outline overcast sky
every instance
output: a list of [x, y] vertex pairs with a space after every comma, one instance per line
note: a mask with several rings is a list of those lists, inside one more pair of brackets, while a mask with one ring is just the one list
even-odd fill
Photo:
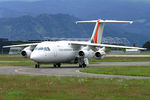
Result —
[[[17, 1], [22, 2], [20, 1], [26, 2], [30, 2], [41, 1], [45, 1], [43, 0], [0, 0], [0, 2], [15, 1]], [[150, 0], [117, 0], [120, 1], [124, 1], [137, 2], [141, 2], [150, 3]]]
[[4, 2], [11, 1], [17, 1], [21, 2], [22, 1], [27, 2], [31, 2], [40, 1], [42, 0], [0, 0], [0, 2]]

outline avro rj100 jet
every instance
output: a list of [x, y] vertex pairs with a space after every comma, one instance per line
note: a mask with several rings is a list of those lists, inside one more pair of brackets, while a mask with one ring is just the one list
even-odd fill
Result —
[[79, 65], [79, 67], [86, 67], [89, 63], [88, 61], [94, 57], [97, 59], [101, 59], [104, 58], [105, 54], [105, 48], [115, 48], [134, 49], [140, 49], [142, 50], [146, 48], [133, 47], [125, 46], [114, 45], [104, 44], [101, 43], [104, 26], [105, 23], [128, 23], [132, 24], [134, 22], [130, 21], [126, 21], [108, 20], [91, 20], [89, 21], [78, 21], [75, 23], [96, 23], [93, 33], [89, 41], [85, 42], [79, 41], [47, 41], [39, 43], [24, 44], [18, 45], [4, 46], [4, 48], [13, 47], [21, 47], [22, 49], [21, 55], [24, 57], [28, 57], [34, 61], [36, 62], [35, 68], [39, 68], [40, 66], [40, 64], [53, 64], [55, 68], [56, 67], [60, 67], [62, 63], [78, 63]]

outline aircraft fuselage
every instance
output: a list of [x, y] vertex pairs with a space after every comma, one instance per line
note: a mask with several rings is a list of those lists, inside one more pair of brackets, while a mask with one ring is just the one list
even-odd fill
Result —
[[[76, 59], [78, 56], [79, 50], [82, 48], [75, 47], [77, 48], [72, 48], [72, 47], [69, 43], [69, 41], [60, 41], [56, 42], [43, 42], [38, 44], [35, 48], [31, 54], [30, 58], [34, 61], [40, 63], [77, 63], [79, 62], [75, 60], [78, 60]], [[92, 50], [87, 50], [89, 53], [90, 54], [86, 57], [89, 59], [90, 59], [94, 56], [95, 52]], [[86, 47], [82, 47], [85, 48], [86, 50]]]

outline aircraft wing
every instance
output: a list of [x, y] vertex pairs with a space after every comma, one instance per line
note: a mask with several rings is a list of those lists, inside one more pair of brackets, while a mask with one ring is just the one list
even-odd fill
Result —
[[70, 42], [71, 45], [75, 45], [79, 47], [80, 46], [86, 46], [97, 47], [101, 47], [114, 48], [118, 48], [129, 49], [133, 49], [146, 50], [146, 48], [133, 47], [129, 46], [124, 46], [116, 45], [102, 44], [98, 44], [87, 42]]
[[22, 48], [29, 46], [37, 46], [39, 44], [37, 43], [32, 43], [30, 44], [25, 44], [15, 45], [3, 46], [3, 48], [7, 48], [16, 47], [24, 47]]

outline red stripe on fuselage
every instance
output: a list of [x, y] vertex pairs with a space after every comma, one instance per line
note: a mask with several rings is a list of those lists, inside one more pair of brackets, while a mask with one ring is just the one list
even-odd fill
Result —
[[97, 42], [98, 30], [99, 30], [101, 22], [100, 24], [100, 20], [98, 20], [97, 23], [98, 23], [95, 35], [94, 36], [94, 43], [98, 43]]

